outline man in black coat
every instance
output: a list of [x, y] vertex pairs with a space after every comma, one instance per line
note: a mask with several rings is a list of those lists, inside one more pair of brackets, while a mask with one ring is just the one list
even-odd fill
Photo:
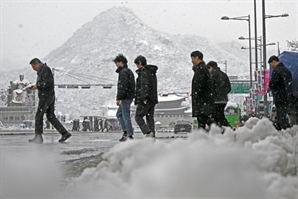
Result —
[[[156, 73], [158, 69], [158, 67], [154, 65], [147, 65], [147, 61], [145, 57], [140, 55], [134, 61], [138, 69], [137, 68], [136, 72], [138, 76], [136, 83], [136, 91], [135, 104], [137, 105], [135, 119], [141, 130], [143, 134], [147, 137], [155, 137], [155, 131], [154, 112], [155, 106], [158, 102], [157, 83]], [[143, 119], [146, 115], [146, 123], [144, 119]]]
[[220, 70], [220, 69], [215, 61], [212, 61], [208, 62], [207, 67], [210, 73], [214, 91], [214, 121], [215, 121], [217, 125], [222, 126], [231, 127], [229, 123], [225, 117], [224, 110], [228, 101], [228, 94], [231, 90], [231, 86], [230, 81], [227, 75], [227, 74]]
[[30, 61], [30, 65], [32, 66], [33, 70], [37, 71], [37, 80], [35, 85], [30, 88], [33, 90], [38, 89], [38, 93], [39, 101], [37, 110], [35, 118], [35, 136], [33, 139], [29, 139], [29, 142], [38, 143], [40, 144], [43, 143], [42, 132], [43, 134], [43, 119], [45, 112], [49, 122], [51, 123], [62, 136], [59, 142], [63, 142], [67, 140], [71, 135], [64, 127], [59, 121], [56, 117], [54, 112], [55, 108], [55, 99], [54, 84], [54, 80], [52, 72], [50, 68], [46, 64], [41, 62], [38, 58], [35, 58]]
[[120, 54], [113, 60], [116, 65], [117, 69], [116, 72], [119, 74], [118, 79], [117, 92], [116, 101], [116, 105], [119, 106], [116, 115], [121, 126], [124, 132], [120, 140], [118, 141], [125, 141], [128, 139], [133, 139], [133, 134], [134, 134], [131, 120], [130, 109], [131, 104], [135, 95], [135, 81], [133, 72], [129, 69], [127, 65], [128, 61], [127, 61], [126, 57], [121, 54]]
[[213, 95], [213, 88], [211, 79], [210, 74], [204, 61], [203, 60], [203, 54], [199, 51], [195, 51], [191, 53], [191, 59], [192, 59], [194, 75], [192, 81], [192, 115], [193, 117], [197, 117], [198, 127], [201, 128], [205, 129], [206, 123], [210, 126], [212, 122], [213, 106], [214, 102]]
[[275, 126], [277, 130], [285, 129], [290, 127], [289, 121], [287, 117], [287, 115], [289, 112], [289, 105], [291, 104], [292, 90], [292, 75], [290, 71], [286, 68], [282, 62], [279, 62], [279, 58], [276, 56], [271, 56], [268, 61], [268, 62], [273, 69], [272, 75], [269, 84], [269, 88], [272, 92], [273, 96], [273, 100], [275, 104], [276, 108], [276, 119]]

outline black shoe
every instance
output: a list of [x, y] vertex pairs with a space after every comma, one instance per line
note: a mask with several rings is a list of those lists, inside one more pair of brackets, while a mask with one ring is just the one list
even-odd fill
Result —
[[154, 138], [155, 137], [153, 132], [150, 132], [144, 135], [146, 136], [144, 137], [149, 138]]
[[69, 132], [65, 132], [67, 133], [64, 133], [59, 141], [61, 143], [65, 141], [72, 136]]
[[120, 142], [125, 141], [127, 140], [128, 136], [126, 131], [125, 130], [122, 136], [119, 140]]
[[124, 136], [118, 141], [122, 142], [127, 140], [128, 139], [133, 140], [134, 139], [132, 135], [128, 136]]
[[43, 139], [41, 134], [35, 134], [35, 137], [32, 139], [27, 140], [31, 143], [43, 144], [41, 143], [43, 143]]

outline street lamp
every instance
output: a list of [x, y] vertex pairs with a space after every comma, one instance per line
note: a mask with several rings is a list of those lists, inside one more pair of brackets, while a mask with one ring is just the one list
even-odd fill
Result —
[[[258, 56], [257, 53], [258, 55], [257, 50], [259, 49], [255, 48], [251, 48], [254, 49], [255, 49], [255, 71], [259, 70], [258, 69], [258, 62], [259, 64], [258, 60]], [[261, 44], [261, 37], [254, 37], [252, 38], [251, 39], [251, 40], [255, 40], [255, 41], [259, 40]], [[249, 40], [249, 38], [246, 38], [242, 36], [237, 39], [242, 40]], [[257, 42], [256, 41], [255, 46], [258, 46]]]
[[[286, 14], [276, 15], [266, 15], [265, 12], [265, 0], [262, 0], [262, 16], [263, 34], [263, 59], [264, 75], [265, 75], [267, 67], [266, 49], [266, 21], [265, 23], [266, 18], [286, 17], [290, 16], [289, 15], [285, 13]], [[267, 90], [265, 90], [264, 99], [264, 117], [268, 117], [268, 110], [267, 103], [268, 105], [267, 98]]]
[[[262, 50], [261, 46], [263, 46], [263, 44], [259, 44], [258, 43], [257, 48], [253, 47], [251, 48], [254, 49], [260, 50], [260, 61], [257, 63], [260, 63], [262, 66], [263, 61], [262, 63]], [[267, 43], [266, 46], [275, 45], [277, 44], [273, 42], [270, 43]], [[246, 47], [242, 46], [241, 49], [248, 49], [250, 48]], [[254, 64], [257, 62], [252, 63]], [[256, 70], [257, 72], [257, 69]]]
[[222, 20], [243, 20], [248, 22], [249, 36], [249, 57], [250, 73], [250, 88], [252, 88], [252, 65], [251, 48], [251, 32], [250, 19], [250, 15], [246, 15], [248, 16], [232, 17], [223, 16], [221, 19]]
[[282, 17], [286, 17], [290, 16], [286, 13], [279, 15], [265, 15], [265, 18], [274, 18]]
[[[262, 37], [261, 35], [260, 37], [258, 37], [255, 39], [256, 38], [251, 38], [252, 40], [257, 40], [261, 43], [259, 44], [255, 45], [259, 47], [262, 46], [263, 46]], [[253, 49], [260, 50], [260, 60], [261, 61], [257, 62], [258, 60], [256, 59], [255, 63], [261, 63], [261, 64], [262, 65], [262, 50], [261, 48], [251, 48]], [[249, 38], [246, 38], [242, 36], [241, 36], [237, 39], [242, 40], [248, 40]], [[276, 45], [276, 43], [272, 42], [271, 43], [267, 43], [266, 46], [272, 45]], [[247, 49], [249, 48], [243, 47], [240, 49]], [[258, 70], [257, 65], [255, 70], [257, 71]], [[261, 68], [263, 67], [261, 66]]]
[[[274, 42], [270, 42], [272, 43], [267, 43], [266, 46], [272, 45], [276, 45], [276, 43]], [[261, 44], [257, 46], [259, 46], [259, 47], [264, 45], [265, 44]]]

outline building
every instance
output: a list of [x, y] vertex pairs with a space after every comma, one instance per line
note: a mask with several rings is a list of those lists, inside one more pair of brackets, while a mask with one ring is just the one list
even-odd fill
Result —
[[[179, 96], [175, 94], [170, 94], [168, 95], [163, 95], [158, 97], [158, 103], [155, 107], [155, 114], [154, 116], [155, 122], [160, 122], [162, 127], [163, 126], [167, 126], [171, 124], [171, 123], [175, 123], [179, 120], [189, 120], [189, 117], [186, 111], [190, 109], [189, 104], [189, 100], [188, 96]], [[131, 114], [133, 125], [137, 125], [135, 121], [135, 116], [136, 106], [132, 106], [132, 114]]]

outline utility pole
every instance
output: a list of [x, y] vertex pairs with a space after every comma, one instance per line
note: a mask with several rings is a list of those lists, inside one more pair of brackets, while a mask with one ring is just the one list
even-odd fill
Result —
[[[263, 33], [263, 37], [262, 35], [263, 43], [263, 63], [264, 73], [264, 77], [266, 74], [267, 65], [266, 48], [266, 25], [265, 20], [266, 22], [265, 5], [265, 0], [262, 0], [262, 17]], [[265, 88], [264, 99], [264, 117], [267, 117], [268, 119], [268, 106], [267, 95], [267, 91]]]
[[254, 17], [255, 33], [255, 39], [254, 37], [255, 43], [255, 71], [259, 70], [258, 69], [258, 50], [257, 48], [258, 44], [256, 43], [258, 43], [257, 39], [258, 41], [257, 32], [257, 15], [256, 0], [254, 0]]

